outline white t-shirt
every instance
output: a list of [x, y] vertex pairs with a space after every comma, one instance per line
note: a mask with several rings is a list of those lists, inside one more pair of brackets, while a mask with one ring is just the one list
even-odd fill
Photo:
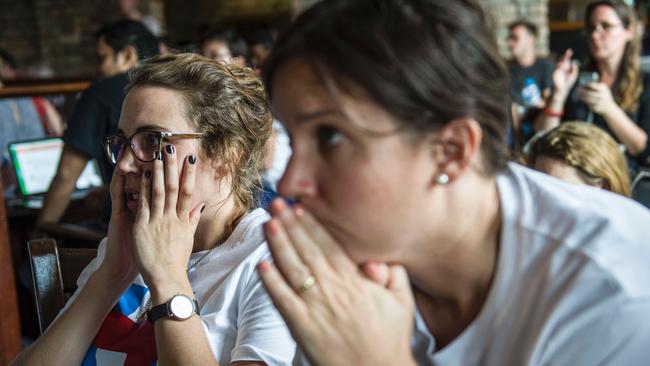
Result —
[[650, 365], [650, 211], [633, 201], [599, 189], [569, 184], [515, 164], [510, 164], [508, 169], [497, 177], [502, 215], [502, 224], [497, 271], [486, 302], [479, 315], [461, 335], [437, 353], [435, 343], [420, 315], [416, 315], [416, 328], [413, 340], [413, 351], [420, 365]]
[[[226, 242], [215, 248], [205, 257], [206, 251], [193, 253], [190, 258], [188, 275], [198, 303], [200, 316], [211, 348], [220, 365], [226, 365], [236, 361], [262, 361], [270, 365], [283, 365], [290, 364], [295, 352], [295, 345], [285, 324], [265, 290], [257, 274], [256, 266], [262, 259], [271, 259], [260, 224], [268, 220], [268, 215], [263, 209], [257, 209], [243, 218]], [[147, 322], [136, 323], [150, 295], [140, 275], [136, 279], [104, 322], [82, 365], [108, 365], [123, 364], [128, 357], [138, 364], [152, 364], [155, 359], [155, 341], [153, 337], [153, 326]], [[79, 288], [83, 287], [91, 273], [95, 271], [104, 258], [106, 239], [99, 246], [98, 256], [81, 274], [78, 281]]]
[[277, 191], [277, 184], [282, 177], [292, 154], [292, 151], [290, 143], [290, 139], [286, 130], [280, 122], [273, 120], [273, 133], [275, 136], [273, 151], [273, 162], [271, 167], [263, 172], [263, 179], [268, 183], [273, 190]]

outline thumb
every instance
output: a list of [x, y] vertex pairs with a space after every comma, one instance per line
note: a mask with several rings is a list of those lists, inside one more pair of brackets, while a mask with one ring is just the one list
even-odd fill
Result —
[[388, 267], [390, 276], [388, 284], [387, 289], [392, 293], [406, 305], [413, 307], [414, 305], [414, 300], [410, 281], [407, 273], [404, 267], [400, 265], [391, 265]]

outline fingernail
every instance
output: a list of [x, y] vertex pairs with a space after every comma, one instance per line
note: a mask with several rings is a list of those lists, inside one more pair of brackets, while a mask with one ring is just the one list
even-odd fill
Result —
[[287, 206], [285, 202], [282, 198], [275, 198], [272, 203], [272, 207], [274, 210], [276, 214], [280, 214], [284, 211]]
[[294, 212], [296, 216], [303, 216], [304, 214], [304, 209], [302, 207], [298, 206], [297, 205], [294, 209]]
[[270, 269], [270, 263], [267, 261], [263, 261], [258, 264], [258, 270], [262, 271], [266, 271]]
[[194, 155], [190, 155], [188, 159], [189, 163], [191, 164], [195, 164], [196, 160], [196, 157]]
[[167, 153], [171, 155], [172, 154], [174, 154], [175, 150], [174, 146], [170, 144], [165, 147]]
[[200, 211], [202, 213], [204, 210], [206, 206], [207, 205], [203, 205], [203, 206]]
[[151, 177], [151, 171], [145, 171], [144, 175], [146, 179], [152, 178]]

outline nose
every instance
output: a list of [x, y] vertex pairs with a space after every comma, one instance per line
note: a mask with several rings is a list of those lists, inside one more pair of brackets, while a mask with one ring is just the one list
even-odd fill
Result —
[[303, 159], [294, 151], [290, 159], [284, 174], [279, 183], [278, 187], [278, 191], [281, 196], [299, 201], [303, 201], [316, 196], [318, 190], [314, 170], [315, 172], [314, 165]]
[[119, 160], [117, 161], [116, 168], [119, 174], [124, 175], [131, 174], [135, 174], [139, 175], [141, 172], [141, 165], [142, 163], [137, 160], [134, 156], [132, 151], [130, 147], [125, 146], [124, 152]]

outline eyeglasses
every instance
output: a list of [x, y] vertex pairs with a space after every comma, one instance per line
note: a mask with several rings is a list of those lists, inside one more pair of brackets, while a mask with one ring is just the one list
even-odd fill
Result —
[[603, 22], [593, 25], [589, 25], [585, 28], [585, 32], [588, 36], [589, 35], [593, 34], [594, 32], [601, 31], [605, 33], [609, 33], [610, 32], [614, 29], [623, 25], [620, 23], [614, 23]]
[[118, 134], [107, 137], [104, 142], [105, 151], [110, 162], [115, 165], [123, 157], [127, 144], [136, 158], [140, 161], [146, 163], [154, 161], [158, 155], [162, 154], [163, 142], [164, 139], [180, 138], [199, 138], [204, 135], [200, 133], [180, 133], [161, 131], [138, 131], [128, 138], [122, 135]]

